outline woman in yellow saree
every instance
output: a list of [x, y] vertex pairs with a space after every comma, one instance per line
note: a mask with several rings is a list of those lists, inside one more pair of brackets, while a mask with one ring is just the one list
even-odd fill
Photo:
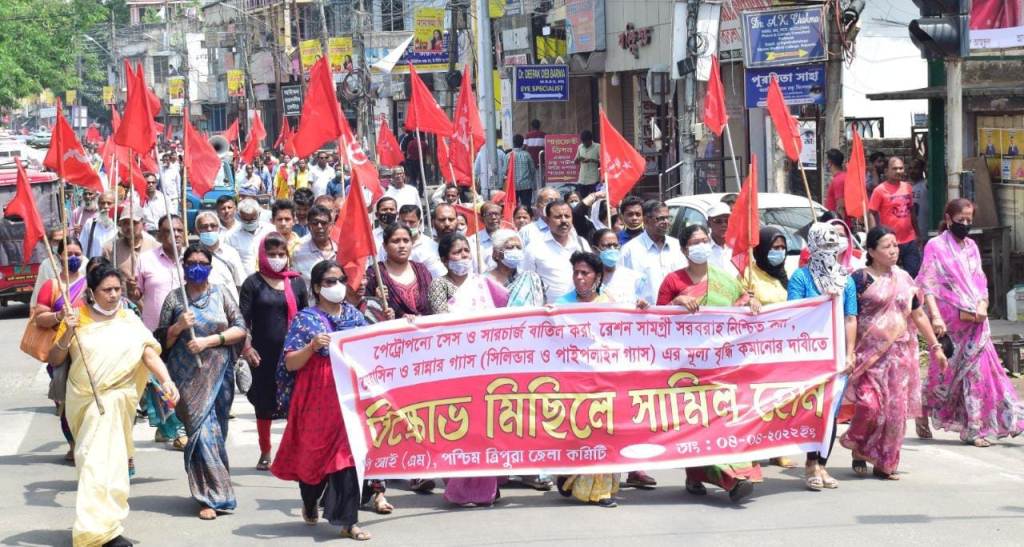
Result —
[[75, 441], [75, 461], [79, 477], [76, 501], [76, 518], [72, 530], [74, 547], [112, 546], [119, 547], [132, 544], [122, 534], [122, 522], [128, 515], [129, 472], [128, 461], [133, 454], [132, 427], [137, 405], [150, 373], [156, 376], [171, 406], [178, 401], [178, 392], [159, 356], [160, 346], [138, 317], [121, 306], [122, 275], [113, 267], [101, 266], [88, 273], [87, 281], [89, 305], [83, 305], [77, 314], [68, 314], [58, 328], [54, 346], [49, 355], [49, 362], [63, 362], [70, 352], [71, 359], [66, 396], [66, 416]]

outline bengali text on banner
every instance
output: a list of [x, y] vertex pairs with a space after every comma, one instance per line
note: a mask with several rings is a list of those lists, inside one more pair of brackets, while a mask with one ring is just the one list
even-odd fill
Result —
[[642, 310], [610, 305], [574, 305], [556, 308], [504, 308], [458, 317], [449, 315], [392, 321], [332, 335], [331, 358], [345, 425], [353, 452], [367, 478], [479, 476], [537, 473], [610, 472], [679, 467], [752, 460], [809, 451], [827, 451], [833, 415], [843, 389], [844, 344], [842, 311], [826, 297], [766, 307], [758, 316], [739, 308], [705, 309], [690, 315], [681, 308], [661, 307]]

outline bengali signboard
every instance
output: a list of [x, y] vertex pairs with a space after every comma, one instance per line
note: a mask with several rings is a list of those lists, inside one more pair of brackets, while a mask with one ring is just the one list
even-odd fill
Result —
[[1016, 48], [1024, 47], [1024, 11], [1019, 0], [973, 0], [970, 7], [969, 30], [970, 49], [993, 49]]
[[285, 116], [300, 116], [303, 101], [301, 85], [287, 85], [281, 87], [282, 100], [284, 113]]
[[323, 56], [322, 45], [319, 39], [303, 40], [299, 44], [301, 65], [303, 72], [308, 72], [311, 67]]
[[330, 37], [328, 43], [328, 56], [331, 67], [333, 73], [351, 72], [354, 67], [353, 57], [354, 53], [352, 36], [343, 36], [341, 37]]
[[569, 101], [569, 69], [567, 65], [520, 65], [514, 67], [514, 101], [519, 102]]
[[241, 97], [245, 96], [245, 76], [243, 70], [235, 69], [226, 71], [228, 96], [233, 97]]
[[566, 183], [576, 183], [579, 175], [579, 167], [574, 160], [580, 141], [578, 134], [547, 134], [545, 138], [544, 155], [544, 179], [547, 184]]
[[182, 76], [172, 76], [167, 78], [168, 94], [168, 98], [171, 105], [183, 103], [185, 96], [185, 78]]
[[388, 322], [333, 334], [330, 353], [343, 419], [357, 464], [368, 478], [483, 476], [531, 473], [609, 472], [694, 466], [733, 461], [748, 461], [795, 453], [828, 449], [833, 413], [843, 388], [843, 324], [839, 307], [825, 297], [771, 306], [756, 317], [741, 309], [704, 309], [694, 315], [673, 306], [642, 311], [623, 306], [588, 305], [553, 308], [506, 308], [460, 316], [444, 315]]
[[761, 10], [772, 7], [772, 0], [732, 0], [721, 5], [718, 45], [720, 60], [725, 61], [741, 58], [743, 48], [743, 38], [740, 21], [740, 13], [749, 10]]
[[757, 67], [779, 66], [824, 61], [828, 58], [825, 40], [825, 18], [824, 5], [811, 7], [791, 8], [752, 12], [745, 12], [741, 14], [744, 37], [745, 66], [752, 68]]
[[796, 105], [815, 104], [824, 106], [825, 102], [825, 91], [826, 73], [824, 64], [814, 64], [797, 66], [754, 69], [745, 70], [746, 88], [746, 104], [747, 108], [765, 107], [767, 103], [767, 94], [771, 76], [775, 75], [788, 105]]

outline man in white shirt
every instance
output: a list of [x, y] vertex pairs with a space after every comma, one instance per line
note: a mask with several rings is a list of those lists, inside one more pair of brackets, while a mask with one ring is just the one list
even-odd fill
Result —
[[327, 185], [336, 177], [336, 172], [334, 168], [327, 163], [328, 159], [327, 154], [323, 152], [318, 152], [315, 163], [309, 167], [310, 186], [316, 198], [327, 193]]
[[559, 193], [551, 187], [544, 187], [538, 193], [535, 199], [534, 211], [534, 215], [536, 219], [519, 230], [520, 237], [525, 248], [529, 244], [532, 239], [540, 239], [549, 232], [549, 228], [545, 220], [546, 215], [545, 213], [547, 204], [560, 199]]
[[[493, 243], [491, 235], [501, 228], [502, 212], [502, 206], [492, 202], [484, 202], [480, 208], [480, 214], [484, 222], [484, 228], [468, 238], [468, 242], [473, 263], [478, 273], [486, 272], [496, 266], [493, 257]], [[482, 260], [477, 254], [477, 240], [479, 240], [479, 247]]]
[[239, 219], [235, 227], [222, 234], [223, 242], [235, 250], [238, 254], [244, 269], [245, 277], [251, 275], [257, 271], [257, 257], [255, 253], [256, 248], [255, 243], [274, 230], [274, 226], [260, 219], [261, 209], [257, 201], [251, 198], [245, 198], [238, 204], [238, 213]]
[[707, 214], [709, 228], [711, 239], [711, 254], [708, 263], [726, 272], [731, 276], [738, 278], [739, 273], [732, 261], [732, 249], [725, 242], [725, 238], [728, 227], [728, 223], [731, 212], [730, 206], [723, 202], [712, 205]]
[[245, 279], [245, 270], [237, 251], [231, 247], [221, 243], [220, 224], [216, 214], [211, 211], [202, 211], [196, 216], [195, 227], [201, 245], [213, 254], [213, 258], [211, 262], [212, 268], [209, 278], [209, 282], [214, 285], [219, 285], [230, 293], [237, 304], [239, 295], [238, 291]]
[[[447, 270], [440, 260], [437, 243], [422, 233], [421, 229], [422, 221], [421, 209], [416, 205], [406, 205], [399, 208], [398, 222], [409, 229], [413, 240], [410, 255], [410, 260], [422, 263], [435, 278], [447, 274]], [[387, 257], [384, 247], [379, 245], [378, 259], [382, 261]]]
[[293, 268], [300, 273], [308, 288], [311, 282], [311, 271], [316, 264], [322, 261], [332, 261], [336, 260], [337, 248], [336, 243], [331, 239], [330, 234], [332, 223], [332, 217], [331, 210], [321, 205], [315, 205], [307, 212], [307, 223], [310, 233], [299, 245], [292, 257]]
[[670, 218], [667, 206], [662, 202], [655, 200], [649, 200], [643, 204], [644, 222], [644, 233], [634, 238], [621, 248], [622, 265], [646, 277], [647, 282], [644, 286], [644, 294], [638, 295], [650, 304], [656, 302], [658, 291], [664, 278], [670, 273], [686, 266], [686, 260], [682, 253], [678, 240], [667, 234], [670, 227]]
[[420, 202], [420, 197], [417, 189], [413, 186], [407, 184], [404, 170], [400, 169], [394, 169], [390, 187], [385, 191], [384, 196], [394, 198], [399, 209], [406, 205], [414, 205], [419, 206]]
[[168, 153], [164, 155], [164, 160], [160, 175], [161, 186], [162, 192], [167, 196], [171, 209], [177, 212], [180, 208], [181, 180], [181, 169], [175, 153]]
[[144, 177], [146, 181], [147, 202], [142, 208], [142, 217], [145, 230], [150, 233], [155, 233], [157, 230], [157, 225], [159, 220], [168, 213], [165, 200], [164, 194], [157, 189], [157, 176], [153, 173], [146, 173]]
[[590, 247], [586, 242], [574, 234], [572, 222], [572, 208], [564, 201], [558, 200], [548, 204], [546, 208], [546, 220], [550, 228], [549, 232], [526, 248], [522, 264], [520, 270], [536, 272], [543, 282], [545, 290], [545, 302], [549, 304], [554, 303], [557, 299], [573, 290], [572, 273], [572, 266], [569, 260], [573, 253], [579, 251], [589, 251]]
[[383, 228], [398, 221], [398, 206], [395, 199], [387, 196], [382, 196], [375, 204], [374, 211], [377, 222], [377, 227], [372, 231], [377, 249], [383, 249]]
[[262, 193], [263, 189], [263, 183], [262, 179], [254, 170], [254, 166], [248, 163], [245, 167], [245, 173], [239, 192], [240, 194], [257, 195]]
[[98, 210], [96, 215], [83, 224], [80, 240], [83, 246], [83, 252], [87, 258], [91, 258], [102, 255], [102, 247], [107, 240], [115, 237], [117, 229], [110, 212], [114, 205], [114, 198], [113, 193], [108, 191], [101, 194], [98, 200]]

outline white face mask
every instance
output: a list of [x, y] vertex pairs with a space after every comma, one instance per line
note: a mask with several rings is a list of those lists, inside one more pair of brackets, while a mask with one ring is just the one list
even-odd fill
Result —
[[95, 302], [92, 303], [92, 308], [99, 313], [107, 317], [111, 317], [115, 315], [119, 310], [122, 302], [118, 301], [116, 306], [111, 310], [107, 310], [99, 306], [99, 304]]
[[278, 258], [268, 258], [268, 262], [272, 270], [276, 272], [280, 272], [286, 268], [288, 264], [288, 259], [285, 257]]
[[696, 264], [705, 264], [711, 256], [711, 247], [710, 243], [699, 243], [689, 247], [688, 257], [690, 261]]
[[472, 267], [472, 261], [469, 259], [465, 259], [461, 260], [449, 260], [447, 267], [451, 273], [458, 276], [464, 276], [468, 274]]
[[346, 284], [339, 282], [334, 285], [329, 287], [321, 287], [319, 295], [329, 302], [337, 304], [342, 302], [346, 299], [347, 289]]
[[511, 249], [503, 250], [501, 262], [507, 267], [513, 269], [517, 269], [521, 263], [524, 256], [524, 251], [520, 249]]
[[250, 233], [255, 233], [259, 227], [260, 224], [258, 220], [254, 220], [252, 221], [244, 221], [240, 224], [244, 230]]

